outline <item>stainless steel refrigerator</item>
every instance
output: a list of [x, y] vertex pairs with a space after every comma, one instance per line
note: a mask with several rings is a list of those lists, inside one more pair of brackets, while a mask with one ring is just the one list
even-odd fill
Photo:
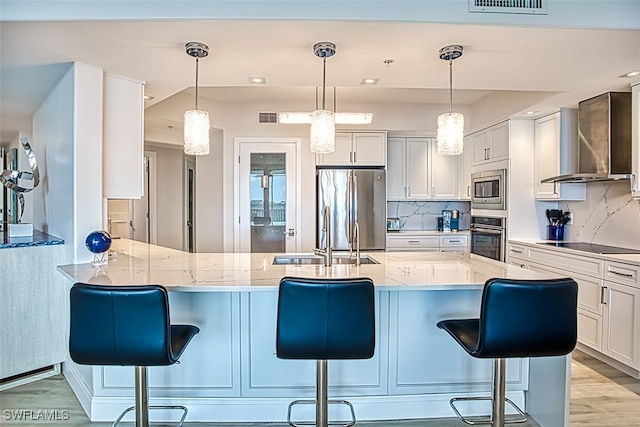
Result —
[[[317, 168], [316, 175], [317, 207], [316, 222], [316, 243], [318, 248], [325, 248], [324, 223], [324, 209], [327, 205], [330, 210], [331, 243], [334, 250], [349, 250], [354, 236], [354, 226], [357, 221], [360, 234], [360, 250], [384, 250], [386, 245], [386, 173], [384, 168]], [[355, 251], [356, 245], [354, 240], [353, 248]]]

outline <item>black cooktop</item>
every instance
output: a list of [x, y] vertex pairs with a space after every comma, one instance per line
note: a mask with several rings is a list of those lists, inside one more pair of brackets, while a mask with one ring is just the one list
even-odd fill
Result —
[[544, 244], [552, 246], [561, 247], [582, 251], [601, 254], [640, 254], [640, 250], [603, 245], [580, 242], [565, 242], [559, 241], [557, 242], [537, 242], [540, 244]]

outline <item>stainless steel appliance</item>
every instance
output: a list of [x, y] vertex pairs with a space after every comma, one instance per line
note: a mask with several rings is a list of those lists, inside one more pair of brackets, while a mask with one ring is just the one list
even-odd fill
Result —
[[331, 239], [333, 250], [344, 250], [355, 249], [354, 234], [354, 226], [358, 223], [361, 250], [384, 250], [386, 245], [387, 220], [386, 215], [386, 177], [384, 168], [317, 168], [316, 175], [317, 207], [316, 222], [316, 243], [318, 248], [325, 247], [325, 237], [322, 231], [324, 207], [330, 207]]
[[471, 208], [485, 209], [506, 210], [505, 188], [506, 184], [506, 169], [498, 169], [500, 170], [487, 171], [475, 173], [471, 175], [472, 186], [471, 203]]
[[630, 178], [631, 170], [632, 135], [632, 101], [630, 92], [608, 92], [592, 98], [578, 102], [578, 120], [577, 171], [544, 179], [541, 182], [581, 182], [604, 181]]
[[487, 257], [495, 260], [504, 262], [505, 258], [506, 233], [505, 226], [506, 217], [499, 217], [472, 216], [470, 224], [471, 253]]

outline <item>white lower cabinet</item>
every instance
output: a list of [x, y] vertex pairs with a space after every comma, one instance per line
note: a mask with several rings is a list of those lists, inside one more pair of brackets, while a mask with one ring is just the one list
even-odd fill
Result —
[[550, 248], [546, 248], [541, 245], [509, 242], [507, 248], [509, 264], [516, 265], [535, 271], [552, 274], [558, 277], [571, 277], [578, 283], [578, 342], [595, 350], [635, 370], [640, 372], [640, 266], [596, 258], [598, 255], [586, 256]]
[[387, 235], [386, 251], [414, 251], [437, 252], [468, 252], [469, 236], [467, 232], [459, 232], [461, 233], [431, 234], [432, 235], [403, 233], [402, 235]]

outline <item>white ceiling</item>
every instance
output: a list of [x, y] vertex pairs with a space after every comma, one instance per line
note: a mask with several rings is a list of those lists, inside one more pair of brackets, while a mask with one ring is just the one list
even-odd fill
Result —
[[[575, 28], [379, 22], [219, 20], [163, 21], [53, 22], [2, 22], [0, 30], [0, 141], [5, 141], [30, 120], [30, 115], [73, 61], [95, 65], [110, 73], [147, 82], [146, 92], [155, 98], [145, 105], [168, 103], [161, 108], [149, 109], [154, 125], [181, 121], [182, 112], [171, 108], [171, 96], [185, 90], [192, 94], [195, 77], [195, 62], [184, 51], [185, 42], [196, 41], [208, 44], [211, 50], [209, 57], [200, 60], [200, 96], [226, 102], [246, 102], [260, 100], [308, 101], [322, 81], [322, 61], [312, 53], [313, 43], [329, 40], [337, 45], [337, 54], [327, 60], [327, 86], [338, 86], [338, 101], [363, 102], [448, 103], [449, 65], [438, 58], [438, 49], [451, 43], [464, 46], [464, 55], [453, 63], [454, 104], [471, 104], [493, 91], [518, 92], [528, 91], [549, 93], [547, 101], [530, 107], [541, 109], [575, 105], [578, 100], [610, 90], [628, 90], [631, 79], [619, 77], [629, 71], [640, 68], [640, 30], [618, 30]], [[264, 76], [267, 86], [249, 86], [249, 76]], [[359, 84], [364, 77], [380, 78], [376, 87], [364, 87]], [[385, 59], [393, 59], [393, 64], [385, 66]]]

